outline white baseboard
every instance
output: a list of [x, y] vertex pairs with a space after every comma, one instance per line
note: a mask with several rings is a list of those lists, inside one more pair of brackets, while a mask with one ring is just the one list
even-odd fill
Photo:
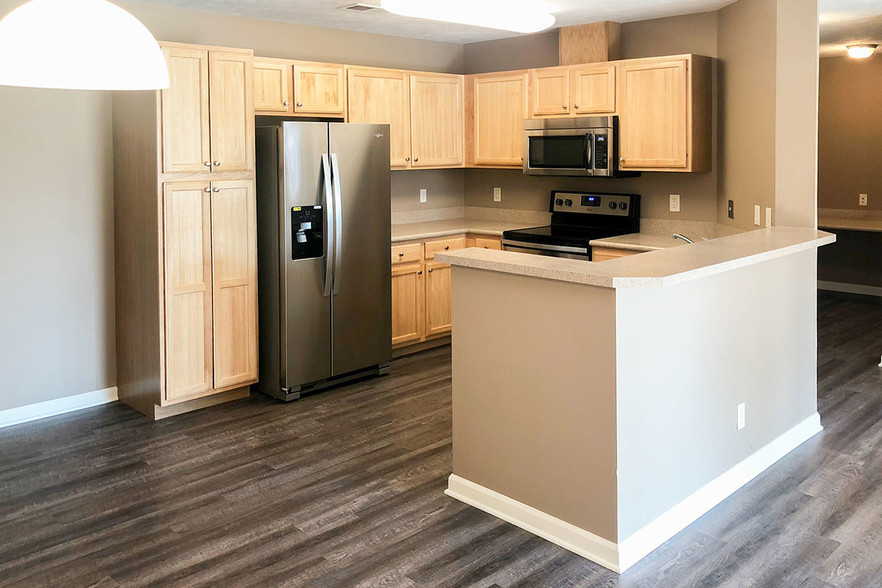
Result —
[[614, 571], [622, 573], [692, 523], [804, 442], [822, 430], [819, 414], [815, 413], [689, 496], [665, 513], [618, 544], [600, 537], [590, 532], [454, 474], [450, 475], [446, 494], [526, 530]]
[[513, 499], [451, 473], [448, 480], [448, 487], [445, 494], [517, 526], [614, 571], [619, 572], [619, 556], [615, 543]]
[[822, 430], [819, 413], [815, 413], [781, 435], [688, 497], [635, 533], [618, 543], [619, 563], [622, 572], [627, 569], [710, 510], [804, 442]]
[[66, 413], [100, 405], [118, 400], [118, 391], [116, 386], [109, 388], [29, 405], [0, 411], [0, 428], [6, 427]]

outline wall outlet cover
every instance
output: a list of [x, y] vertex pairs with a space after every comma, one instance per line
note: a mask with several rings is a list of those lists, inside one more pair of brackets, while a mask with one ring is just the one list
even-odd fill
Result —
[[761, 225], [761, 209], [760, 205], [755, 205], [754, 216], [754, 223], [757, 227]]
[[419, 196], [420, 200], [420, 203], [426, 203], [427, 201], [427, 189], [420, 189]]
[[767, 227], [771, 227], [772, 225], [772, 208], [770, 207], [766, 207], [765, 210], [765, 226]]
[[496, 202], [501, 202], [502, 198], [502, 192], [501, 187], [494, 187], [493, 190], [493, 201]]
[[745, 428], [746, 424], [745, 403], [740, 403], [737, 408], [737, 429], [740, 430]]
[[670, 197], [670, 212], [680, 212], [680, 194], [670, 194], [669, 199]]
[[732, 200], [728, 200], [728, 204], [727, 213], [728, 218], [734, 220], [735, 216], [734, 215], [734, 201]]
[[862, 206], [867, 206], [868, 204], [868, 194], [859, 194], [859, 205]]

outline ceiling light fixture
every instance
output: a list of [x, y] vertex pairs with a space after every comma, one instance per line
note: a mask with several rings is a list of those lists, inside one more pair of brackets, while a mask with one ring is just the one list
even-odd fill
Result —
[[849, 56], [855, 59], [862, 59], [872, 56], [878, 46], [875, 44], [858, 44], [856, 45], [851, 45], [847, 46], [847, 51]]
[[403, 16], [491, 28], [523, 33], [534, 33], [551, 27], [555, 22], [555, 17], [543, 9], [538, 2], [529, 0], [382, 0], [381, 5], [386, 11]]
[[169, 80], [165, 59], [154, 37], [140, 21], [124, 10], [105, 0], [32, 0], [15, 9], [0, 20], [0, 85], [48, 88], [105, 90], [140, 90], [168, 88]]

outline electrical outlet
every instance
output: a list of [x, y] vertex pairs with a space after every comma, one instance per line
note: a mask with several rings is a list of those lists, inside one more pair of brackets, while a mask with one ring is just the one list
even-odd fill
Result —
[[728, 218], [734, 220], [735, 216], [734, 215], [734, 201], [732, 200], [728, 200], [728, 204], [727, 213]]
[[772, 225], [772, 208], [770, 207], [766, 207], [765, 210], [765, 226], [767, 227], [771, 227]]
[[859, 194], [859, 205], [862, 206], [867, 206], [868, 204], [868, 195], [866, 194]]
[[680, 212], [680, 194], [670, 194], [669, 199], [670, 197], [670, 212]]
[[760, 226], [761, 222], [761, 208], [759, 205], [755, 205], [754, 216], [754, 223], [756, 226]]
[[427, 201], [427, 189], [420, 189], [419, 195], [420, 201], [420, 203], [426, 203]]
[[501, 202], [502, 198], [502, 192], [501, 187], [494, 187], [493, 190], [493, 201], [496, 202]]
[[740, 403], [737, 408], [737, 430], [745, 429], [746, 424], [745, 403]]

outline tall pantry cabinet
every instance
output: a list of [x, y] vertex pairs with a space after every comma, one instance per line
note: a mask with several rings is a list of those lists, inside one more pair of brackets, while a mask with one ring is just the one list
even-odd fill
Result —
[[245, 396], [257, 377], [257, 309], [256, 208], [254, 182], [254, 136], [252, 102], [252, 50], [165, 43], [161, 44], [169, 67], [170, 87], [163, 91], [117, 92], [113, 98], [117, 347], [117, 375], [120, 400], [156, 419]]

